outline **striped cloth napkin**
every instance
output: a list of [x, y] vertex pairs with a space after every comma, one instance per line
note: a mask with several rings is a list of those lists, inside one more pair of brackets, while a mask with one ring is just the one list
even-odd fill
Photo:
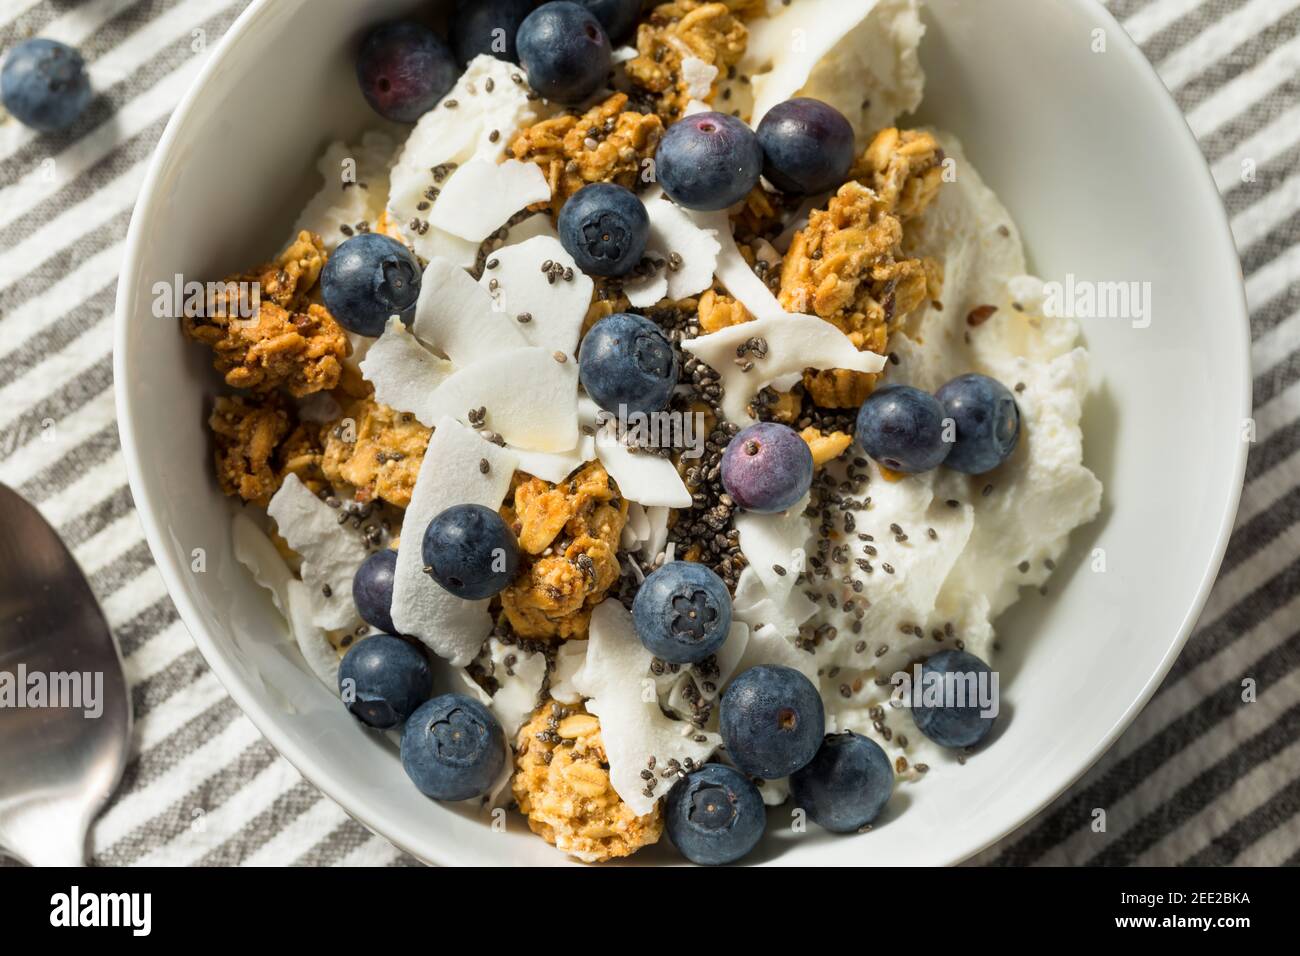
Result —
[[[132, 505], [119, 448], [111, 392], [111, 321], [121, 247], [144, 169], [172, 108], [245, 3], [204, 0], [5, 0], [0, 6], [0, 51], [33, 34], [57, 38], [83, 51], [98, 97], [73, 131], [37, 138], [14, 121], [0, 122], [0, 480], [20, 490], [58, 528], [87, 572], [120, 641], [137, 717], [133, 755], [120, 791], [92, 830], [93, 860], [99, 864], [405, 864], [415, 862], [350, 819], [276, 754], [223, 691], [179, 622], [152, 562]], [[1183, 108], [1223, 192], [1242, 259], [1251, 307], [1258, 440], [1251, 452], [1239, 523], [1201, 625], [1153, 701], [1106, 757], [1056, 803], [974, 862], [988, 864], [1275, 864], [1300, 862], [1300, 523], [1300, 147], [1300, 0], [1112, 0], [1107, 4], [1146, 52]], [[1258, 703], [1240, 704], [1240, 680], [1247, 675], [1258, 681]], [[1089, 825], [1096, 806], [1108, 811], [1107, 833], [1093, 833]], [[1253, 182], [1242, 182], [1246, 160], [1257, 170]]]

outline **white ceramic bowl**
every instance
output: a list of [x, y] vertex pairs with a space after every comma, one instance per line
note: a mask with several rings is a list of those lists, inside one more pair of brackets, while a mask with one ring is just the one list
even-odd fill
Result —
[[[1238, 260], [1219, 198], [1191, 134], [1155, 72], [1096, 0], [931, 0], [922, 57], [929, 77], [922, 119], [951, 130], [1021, 225], [1036, 270], [1046, 278], [1151, 281], [1155, 320], [1144, 330], [1114, 319], [1083, 322], [1099, 383], [1085, 409], [1085, 460], [1105, 483], [1104, 514], [1077, 533], [1046, 599], [1030, 594], [1000, 622], [1005, 722], [997, 742], [963, 768], [939, 772], [894, 800], [887, 823], [858, 837], [792, 836], [777, 810], [757, 861], [823, 865], [870, 862], [939, 864], [960, 861], [1012, 830], [1069, 785], [1115, 740], [1160, 683], [1193, 626], [1217, 571], [1236, 509], [1246, 456], [1238, 425], [1250, 414], [1248, 326]], [[565, 861], [513, 815], [505, 833], [493, 833], [474, 809], [428, 802], [409, 783], [390, 744], [363, 731], [306, 669], [270, 600], [229, 553], [230, 504], [215, 487], [204, 418], [217, 385], [205, 351], [185, 341], [173, 322], [151, 318], [152, 285], [161, 278], [217, 278], [272, 254], [314, 186], [314, 161], [328, 140], [356, 135], [374, 122], [355, 85], [351, 52], [364, 26], [418, 6], [404, 0], [256, 0], [226, 35], [165, 130], [131, 224], [117, 303], [115, 374], [120, 427], [134, 498], [171, 597], [202, 652], [229, 692], [271, 742], [311, 781], [367, 826], [428, 862], [524, 864]], [[197, 546], [209, 554], [206, 573], [189, 570]], [[656, 848], [635, 860], [672, 860], [672, 851]], [[1105, 31], [1107, 52], [1093, 52], [1094, 30]], [[1092, 570], [1096, 549], [1105, 554], [1105, 573]]]

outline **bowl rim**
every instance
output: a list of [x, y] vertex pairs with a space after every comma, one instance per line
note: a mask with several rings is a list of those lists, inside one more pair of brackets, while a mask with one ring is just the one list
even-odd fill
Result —
[[[307, 780], [357, 821], [404, 852], [439, 866], [454, 863], [449, 855], [414, 849], [430, 845], [418, 837], [412, 822], [403, 820], [372, 821], [362, 798], [338, 782], [338, 775], [298, 747], [269, 710], [260, 704], [209, 631], [205, 618], [183, 587], [180, 566], [166, 546], [166, 534], [149, 499], [142, 494], [144, 469], [129, 408], [126, 360], [130, 303], [134, 291], [129, 280], [119, 282], [115, 302], [113, 357], [115, 411], [128, 482], [150, 551], [172, 602], [203, 657], [236, 704], [277, 751]], [[953, 849], [946, 861], [950, 865], [960, 864], [1025, 825], [1077, 781], [1109, 750], [1149, 701], [1171, 669], [1193, 631], [1215, 583], [1234, 525], [1243, 489], [1249, 442], [1241, 441], [1234, 464], [1234, 481], [1218, 515], [1215, 544], [1194, 596], [1161, 663], [1137, 695], [1070, 776], [997, 832]], [[147, 168], [129, 226], [120, 277], [135, 276], [142, 252], [144, 223], [151, 220], [159, 200], [157, 186], [166, 158], [189, 122], [199, 96], [227, 53], [268, 15], [273, 0], [252, 0], [216, 45], [172, 113]], [[1174, 137], [1195, 154], [1202, 174], [1202, 187], [1210, 191], [1214, 229], [1203, 237], [1217, 246], [1217, 254], [1240, 264], [1227, 212], [1207, 161], [1183, 113], [1151, 63], [1111, 11], [1094, 0], [1066, 0], [1069, 4], [1101, 20], [1113, 42], [1112, 52], [1121, 54], [1144, 85], [1136, 94], [1159, 100]], [[1225, 356], [1223, 364], [1240, 375], [1239, 411], [1243, 422], [1253, 415], [1253, 400], [1249, 311], [1244, 280], [1238, 267], [1235, 276], [1237, 314], [1229, 319], [1236, 330], [1234, 355]]]

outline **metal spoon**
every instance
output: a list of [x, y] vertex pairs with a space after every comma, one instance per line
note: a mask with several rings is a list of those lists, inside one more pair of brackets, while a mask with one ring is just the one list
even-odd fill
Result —
[[89, 825], [118, 784], [127, 760], [131, 727], [131, 706], [119, 653], [105, 619], [86, 580], [67, 548], [36, 510], [8, 487], [0, 484], [0, 849], [31, 865], [84, 866]]

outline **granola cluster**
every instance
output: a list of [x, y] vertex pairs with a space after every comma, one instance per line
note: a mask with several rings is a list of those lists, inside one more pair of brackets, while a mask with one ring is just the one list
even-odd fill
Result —
[[267, 504], [281, 483], [282, 471], [277, 452], [281, 442], [291, 429], [291, 417], [282, 400], [273, 395], [260, 401], [251, 401], [242, 397], [219, 397], [208, 422], [215, 439], [215, 463], [218, 482], [223, 492], [263, 506]]
[[371, 396], [348, 402], [343, 409], [343, 416], [326, 429], [321, 465], [325, 477], [334, 488], [352, 488], [356, 502], [367, 503], [379, 498], [402, 509], [409, 505], [422, 460], [431, 436], [431, 430], [423, 425], [410, 413], [397, 411], [376, 401]]
[[520, 811], [527, 817], [530, 829], [557, 848], [588, 863], [628, 856], [659, 839], [663, 825], [658, 807], [650, 814], [637, 817], [612, 788], [598, 719], [580, 706], [566, 708], [548, 699], [518, 733], [512, 790]]
[[682, 61], [690, 56], [716, 68], [721, 76], [726, 76], [743, 57], [748, 43], [748, 31], [742, 18], [761, 14], [765, 8], [764, 0], [723, 0], [717, 3], [698, 0], [675, 0], [656, 6], [639, 26], [636, 41], [638, 56], [627, 63], [626, 69], [630, 80], [654, 99], [658, 115], [670, 123], [680, 118], [691, 98], [689, 81], [683, 76]]
[[[885, 354], [889, 336], [900, 328], [908, 314], [929, 298], [937, 298], [943, 275], [935, 261], [905, 257], [902, 249], [904, 221], [920, 214], [935, 198], [942, 182], [941, 151], [930, 133], [890, 129], [879, 132], [854, 169], [859, 177], [844, 183], [825, 209], [812, 212], [807, 227], [796, 234], [781, 267], [779, 301], [789, 311], [816, 315], [838, 326], [858, 348]], [[817, 405], [829, 408], [857, 407], [869, 395], [878, 376], [840, 369], [806, 373], [803, 385]]]
[[501, 594], [502, 608], [515, 634], [524, 638], [586, 638], [591, 612], [621, 575], [616, 553], [627, 518], [628, 503], [619, 496], [603, 466], [592, 461], [558, 486], [525, 474], [516, 474], [513, 494], [500, 509], [503, 518], [516, 534], [524, 560], [519, 576]]
[[664, 124], [659, 116], [627, 110], [628, 95], [616, 93], [584, 114], [564, 113], [521, 130], [509, 147], [516, 160], [536, 162], [545, 174], [552, 193], [551, 209], [556, 215], [569, 197], [590, 182], [612, 182], [630, 189], [635, 187], [645, 163], [653, 157], [664, 131]]
[[[182, 325], [186, 334], [212, 348], [214, 366], [229, 386], [261, 393], [281, 388], [297, 398], [336, 387], [342, 372], [342, 361], [351, 351], [346, 335], [324, 306], [308, 302], [308, 293], [316, 282], [326, 257], [320, 237], [304, 231], [276, 260], [247, 273], [227, 278], [223, 295], [208, 302], [205, 316], [186, 317]], [[261, 300], [253, 317], [242, 318], [237, 307], [240, 283], [259, 282]]]

